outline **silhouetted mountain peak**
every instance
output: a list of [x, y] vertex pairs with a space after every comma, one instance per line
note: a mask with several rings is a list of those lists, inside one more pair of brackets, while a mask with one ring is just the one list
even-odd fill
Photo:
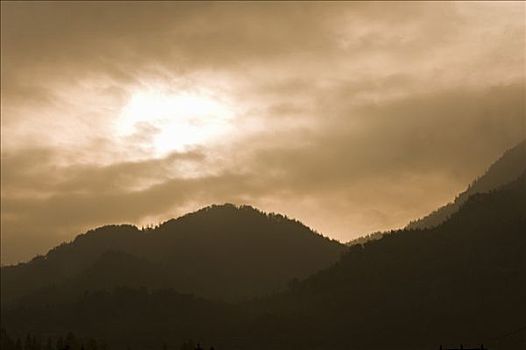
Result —
[[[228, 203], [219, 205], [214, 204], [175, 219], [168, 220], [155, 229], [153, 233], [162, 233], [176, 235], [190, 235], [197, 239], [208, 239], [213, 240], [217, 238], [228, 239], [237, 239], [241, 236], [247, 236], [244, 238], [265, 238], [273, 239], [280, 235], [291, 238], [301, 236], [329, 241], [340, 246], [340, 243], [321, 235], [299, 221], [277, 213], [267, 213], [249, 205], [236, 205]], [[187, 228], [192, 227], [191, 233]]]
[[171, 219], [160, 225], [160, 226], [169, 225], [179, 221], [194, 220], [214, 220], [231, 217], [238, 219], [250, 217], [252, 218], [257, 217], [264, 219], [271, 219], [274, 221], [289, 221], [299, 223], [298, 221], [290, 219], [283, 215], [274, 213], [267, 213], [249, 205], [237, 205], [230, 203], [225, 203], [223, 204], [213, 204], [182, 216], [176, 219]]
[[120, 225], [106, 225], [98, 227], [94, 229], [88, 230], [86, 233], [80, 234], [74, 238], [73, 243], [91, 239], [104, 239], [113, 238], [111, 239], [120, 238], [129, 238], [129, 235], [137, 234], [141, 231], [135, 226], [130, 224], [122, 224]]

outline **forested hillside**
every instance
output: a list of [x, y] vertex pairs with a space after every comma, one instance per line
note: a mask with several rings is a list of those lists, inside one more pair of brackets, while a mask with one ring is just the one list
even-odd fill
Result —
[[27, 263], [2, 268], [2, 303], [8, 303], [33, 292], [50, 287], [61, 288], [61, 299], [68, 294], [77, 294], [87, 290], [125, 286], [130, 287], [170, 288], [214, 299], [233, 301], [273, 293], [286, 288], [290, 281], [303, 278], [337, 261], [346, 247], [338, 242], [324, 237], [298, 222], [277, 214], [267, 214], [248, 206], [237, 207], [230, 204], [212, 206], [164, 223], [154, 228], [139, 229], [131, 225], [105, 226], [80, 235], [72, 242], [63, 244], [53, 249], [45, 256], [38, 257]]
[[[352, 247], [337, 264], [292, 285], [287, 292], [242, 303], [228, 304], [213, 302], [168, 290], [157, 290], [120, 288], [109, 291], [91, 291], [67, 304], [52, 298], [59, 290], [30, 295], [15, 306], [2, 309], [2, 324], [14, 333], [39, 332], [45, 335], [72, 330], [81, 335], [103, 339], [116, 348], [157, 349], [164, 343], [179, 344], [188, 339], [193, 339], [220, 349], [323, 349], [338, 348], [361, 349], [436, 349], [439, 344], [486, 344], [495, 350], [517, 349], [524, 345], [524, 307], [526, 298], [526, 178], [524, 174], [520, 179], [496, 191], [472, 196], [449, 220], [436, 228], [424, 230], [400, 230], [375, 241]], [[107, 256], [111, 259], [123, 257]]]

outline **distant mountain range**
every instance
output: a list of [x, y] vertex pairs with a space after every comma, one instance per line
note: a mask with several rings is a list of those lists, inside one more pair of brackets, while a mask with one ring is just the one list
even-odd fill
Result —
[[73, 331], [77, 334], [103, 339], [114, 349], [161, 349], [164, 343], [173, 349], [189, 339], [220, 349], [348, 349], [369, 350], [386, 349], [415, 350], [438, 349], [439, 345], [483, 345], [492, 350], [514, 350], [526, 348], [526, 202], [526, 172], [522, 171], [510, 181], [493, 174], [502, 174], [502, 159], [522, 160], [513, 149], [476, 182], [479, 190], [468, 195], [444, 221], [427, 228], [406, 228], [348, 248], [317, 234], [301, 224], [279, 215], [263, 213], [251, 207], [213, 206], [165, 223], [154, 229], [140, 230], [132, 226], [110, 226], [91, 231], [26, 264], [2, 268], [2, 326], [16, 336], [27, 332], [47, 336]]

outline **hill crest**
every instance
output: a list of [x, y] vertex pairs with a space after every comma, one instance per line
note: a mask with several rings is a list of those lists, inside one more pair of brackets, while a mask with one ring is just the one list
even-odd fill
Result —
[[[129, 261], [133, 262], [135, 258], [148, 263], [149, 270], [143, 268], [145, 285], [151, 283], [214, 299], [236, 300], [264, 295], [286, 288], [290, 280], [303, 278], [336, 262], [346, 247], [340, 243], [323, 236], [297, 221], [278, 214], [264, 212], [250, 206], [236, 206], [232, 204], [210, 206], [151, 227], [140, 229], [132, 225], [109, 225], [90, 230], [71, 241], [51, 249], [45, 256], [35, 258], [27, 263], [2, 268], [2, 301], [15, 299], [20, 296], [50, 284], [71, 283], [89, 269], [92, 283], [97, 284], [93, 265], [103, 270], [110, 260], [100, 258], [107, 252], [123, 253], [130, 257]], [[139, 283], [130, 277], [129, 284], [135, 286]], [[101, 272], [105, 277], [104, 284], [112, 278]], [[121, 285], [129, 282], [116, 277]], [[113, 266], [106, 266], [110, 272]]]

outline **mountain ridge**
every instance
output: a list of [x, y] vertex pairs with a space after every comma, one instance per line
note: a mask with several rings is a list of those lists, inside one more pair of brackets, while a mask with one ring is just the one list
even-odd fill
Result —
[[410, 222], [406, 227], [407, 229], [430, 228], [436, 226], [448, 219], [471, 195], [478, 193], [484, 193], [496, 189], [501, 186], [514, 181], [526, 170], [526, 138], [506, 151], [495, 161], [490, 165], [484, 174], [476, 178], [468, 187], [468, 188], [456, 196], [454, 200], [439, 208], [419, 219]]
[[[140, 229], [131, 225], [106, 225], [77, 236], [70, 242], [62, 244], [50, 250], [45, 256], [37, 257], [26, 263], [2, 268], [2, 274], [6, 283], [2, 283], [2, 301], [12, 300], [24, 293], [55, 283], [71, 279], [94, 264], [107, 251], [121, 252], [149, 262], [159, 267], [156, 277], [157, 285], [164, 285], [211, 298], [234, 300], [263, 295], [284, 288], [291, 279], [303, 277], [336, 261], [345, 248], [342, 244], [323, 236], [297, 221], [278, 214], [268, 214], [249, 206], [235, 206], [231, 204], [210, 206], [165, 222], [153, 228]], [[235, 256], [243, 260], [241, 265]], [[135, 285], [135, 281], [130, 278], [130, 283]]]

